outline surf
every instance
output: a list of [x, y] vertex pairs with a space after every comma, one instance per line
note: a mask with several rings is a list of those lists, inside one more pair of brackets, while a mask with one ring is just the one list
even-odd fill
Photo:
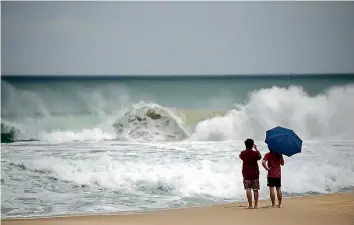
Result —
[[[227, 109], [214, 110], [210, 109], [191, 109], [175, 108], [148, 101], [130, 102], [120, 103], [120, 107], [115, 106], [107, 111], [107, 104], [101, 97], [98, 105], [92, 108], [91, 112], [83, 114], [71, 113], [53, 113], [41, 96], [32, 94], [39, 105], [32, 104], [31, 108], [26, 115], [22, 115], [27, 109], [19, 110], [19, 103], [27, 99], [20, 91], [8, 84], [5, 91], [7, 98], [11, 100], [2, 104], [2, 141], [9, 142], [21, 140], [36, 140], [54, 142], [118, 140], [147, 142], [152, 141], [215, 141], [242, 140], [249, 137], [259, 140], [263, 140], [266, 130], [276, 126], [290, 127], [306, 140], [354, 140], [354, 127], [347, 124], [354, 124], [352, 96], [354, 95], [354, 85], [341, 86], [329, 88], [324, 92], [311, 97], [303, 88], [298, 86], [266, 88], [250, 91], [248, 96], [243, 102], [234, 104]], [[19, 102], [12, 102], [16, 98]], [[11, 129], [17, 131], [11, 133]], [[114, 112], [113, 108], [118, 108]]]

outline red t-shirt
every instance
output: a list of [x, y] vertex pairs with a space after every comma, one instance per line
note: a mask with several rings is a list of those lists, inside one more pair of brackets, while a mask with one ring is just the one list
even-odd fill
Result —
[[268, 172], [268, 177], [280, 178], [281, 176], [281, 164], [284, 163], [283, 157], [281, 154], [277, 156], [277, 155], [271, 152], [267, 153], [266, 153], [263, 159], [264, 160], [268, 162], [267, 166], [270, 168]]
[[240, 155], [240, 157], [243, 162], [242, 172], [244, 180], [251, 180], [258, 179], [259, 177], [259, 171], [258, 162], [256, 162], [262, 158], [260, 153], [258, 152], [260, 151], [256, 151], [249, 149], [245, 149], [247, 150], [242, 151]]

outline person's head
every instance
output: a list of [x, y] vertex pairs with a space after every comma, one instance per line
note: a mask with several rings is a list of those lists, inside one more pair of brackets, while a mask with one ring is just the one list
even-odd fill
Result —
[[252, 139], [248, 139], [244, 142], [245, 144], [246, 149], [252, 149], [254, 145], [254, 141]]
[[276, 158], [280, 158], [281, 156], [282, 155], [278, 153], [273, 151], [268, 147], [269, 150], [271, 154], [273, 154]]

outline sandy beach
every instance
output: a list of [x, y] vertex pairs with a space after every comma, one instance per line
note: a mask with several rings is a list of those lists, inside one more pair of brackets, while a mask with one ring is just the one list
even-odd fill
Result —
[[151, 224], [192, 225], [196, 225], [221, 224], [225, 225], [232, 224], [241, 224], [254, 225], [259, 224], [268, 225], [276, 223], [286, 225], [299, 224], [303, 225], [307, 224], [316, 225], [354, 225], [354, 191], [347, 193], [326, 195], [289, 198], [284, 199], [284, 204], [282, 208], [269, 208], [269, 201], [260, 201], [259, 208], [249, 210], [244, 208], [247, 203], [235, 203], [224, 205], [201, 207], [164, 210], [146, 213], [128, 214], [75, 216], [27, 219], [12, 219], [2, 220], [2, 225], [20, 225], [24, 224], [29, 225], [52, 225], [57, 224], [76, 225], [83, 224], [90, 225], [99, 224], [106, 225], [115, 224], [136, 225], [140, 224], [145, 225]]

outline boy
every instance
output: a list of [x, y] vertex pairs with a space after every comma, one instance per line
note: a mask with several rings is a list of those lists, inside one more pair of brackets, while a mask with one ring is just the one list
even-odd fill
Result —
[[[248, 201], [249, 204], [248, 209], [252, 209], [253, 208], [252, 203], [252, 196], [251, 189], [253, 189], [255, 203], [254, 204], [254, 208], [258, 208], [258, 199], [259, 195], [258, 191], [260, 187], [259, 182], [259, 172], [258, 161], [262, 158], [260, 153], [257, 148], [252, 139], [246, 139], [245, 144], [246, 150], [242, 151], [240, 155], [239, 156], [240, 158], [243, 162], [242, 170], [244, 189], [246, 190], [246, 194]], [[254, 147], [255, 151], [251, 149]]]

